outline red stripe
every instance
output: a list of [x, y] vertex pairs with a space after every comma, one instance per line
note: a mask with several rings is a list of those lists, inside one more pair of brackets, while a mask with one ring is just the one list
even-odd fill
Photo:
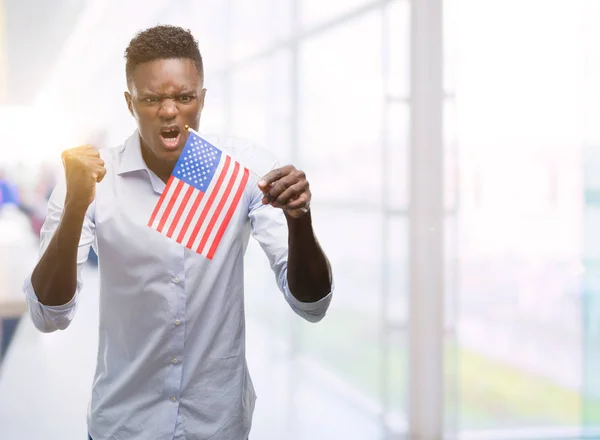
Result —
[[177, 179], [177, 185], [174, 192], [170, 198], [169, 203], [167, 206], [158, 226], [157, 231], [162, 233], [165, 224], [169, 217], [175, 203], [184, 184], [182, 180]]
[[186, 247], [191, 248], [200, 230], [202, 224], [213, 202], [216, 197], [221, 186], [224, 180], [230, 164], [231, 160], [229, 156], [226, 156], [225, 163], [222, 170], [219, 175], [218, 180], [215, 186], [211, 192], [209, 199], [206, 204], [200, 217], [194, 228], [194, 230], [187, 243]]
[[190, 198], [193, 192], [194, 188], [193, 186], [189, 185], [187, 190], [181, 203], [174, 218], [172, 223], [167, 233], [167, 237], [171, 238], [173, 233], [179, 222], [180, 217], [181, 217], [184, 210], [187, 205]]
[[184, 235], [187, 231], [193, 217], [199, 206], [204, 195], [204, 192], [200, 192], [200, 194], [196, 198], [193, 205], [188, 214], [181, 230], [176, 240], [178, 243], [182, 243]]
[[201, 254], [218, 218], [230, 194], [234, 184], [239, 172], [240, 164], [237, 162], [235, 162], [235, 167], [232, 175], [229, 181], [226, 189], [223, 195], [219, 201], [219, 204], [213, 215], [198, 247], [196, 251]]
[[163, 203], [169, 188], [174, 178], [175, 177], [171, 176], [168, 181], [166, 186], [162, 193], [156, 206], [148, 223], [148, 226], [151, 226], [155, 219]]
[[244, 175], [241, 182], [233, 201], [230, 206], [225, 218], [220, 227], [209, 251], [206, 257], [211, 261], [217, 248], [232, 217], [236, 209], [240, 199], [244, 191], [246, 185], [249, 178], [249, 173], [248, 169], [244, 169]]

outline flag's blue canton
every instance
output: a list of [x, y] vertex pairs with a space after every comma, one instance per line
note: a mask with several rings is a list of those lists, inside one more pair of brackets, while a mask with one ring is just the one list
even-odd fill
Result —
[[179, 159], [173, 172], [173, 176], [193, 186], [204, 193], [208, 188], [218, 166], [222, 152], [208, 142], [193, 133], [189, 133], [188, 139]]

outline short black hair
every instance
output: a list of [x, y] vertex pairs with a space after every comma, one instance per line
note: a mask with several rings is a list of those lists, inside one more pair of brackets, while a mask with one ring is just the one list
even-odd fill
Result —
[[139, 65], [146, 62], [163, 59], [191, 59], [194, 63], [203, 81], [204, 77], [203, 64], [197, 41], [193, 36], [190, 31], [177, 26], [167, 25], [159, 25], [139, 32], [130, 42], [125, 52], [126, 64], [126, 73], [127, 85], [131, 84], [134, 69]]

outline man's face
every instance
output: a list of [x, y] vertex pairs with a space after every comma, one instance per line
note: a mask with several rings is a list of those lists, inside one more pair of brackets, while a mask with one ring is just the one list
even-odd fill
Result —
[[184, 128], [186, 124], [196, 130], [198, 129], [206, 91], [203, 86], [199, 73], [191, 59], [164, 59], [149, 62], [138, 65], [133, 72], [133, 76], [129, 87], [131, 92], [124, 92], [129, 110], [137, 122], [142, 141], [142, 145], [146, 152], [162, 162], [168, 164], [173, 164], [177, 161], [189, 134]]

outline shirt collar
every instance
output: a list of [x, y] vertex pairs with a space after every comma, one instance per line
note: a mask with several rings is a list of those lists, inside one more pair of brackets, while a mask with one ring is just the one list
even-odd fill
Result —
[[146, 164], [142, 156], [139, 131], [136, 129], [134, 133], [125, 141], [124, 150], [121, 154], [121, 160], [117, 172], [119, 175], [139, 170], [148, 169]]

